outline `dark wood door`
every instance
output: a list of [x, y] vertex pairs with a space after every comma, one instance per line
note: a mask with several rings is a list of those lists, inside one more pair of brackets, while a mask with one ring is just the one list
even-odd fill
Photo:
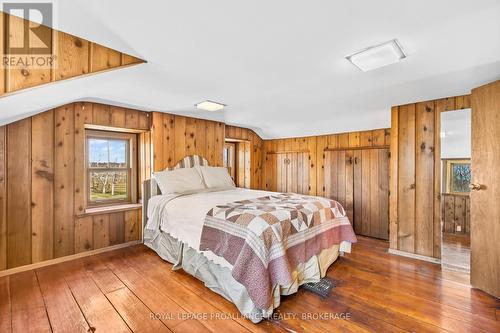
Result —
[[471, 284], [475, 287], [483, 290], [496, 297], [500, 297], [500, 174], [500, 80], [472, 90], [472, 161], [471, 165], [472, 177], [472, 190], [470, 195], [471, 209]]

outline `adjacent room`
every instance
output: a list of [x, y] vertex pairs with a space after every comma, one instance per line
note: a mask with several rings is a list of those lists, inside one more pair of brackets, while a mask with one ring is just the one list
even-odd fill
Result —
[[0, 308], [0, 332], [293, 332], [500, 332], [500, 3], [496, 0], [263, 1], [39, 0], [31, 2], [0, 0]]

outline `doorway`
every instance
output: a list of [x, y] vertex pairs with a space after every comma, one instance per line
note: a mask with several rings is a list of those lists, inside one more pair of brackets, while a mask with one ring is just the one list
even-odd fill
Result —
[[471, 109], [462, 109], [441, 113], [441, 130], [440, 134], [441, 142], [441, 243], [441, 262], [443, 269], [469, 274], [470, 270], [470, 195], [471, 173]]
[[223, 164], [227, 169], [236, 186], [243, 188], [250, 188], [251, 165], [250, 160], [251, 156], [250, 151], [250, 141], [240, 140], [226, 139], [224, 147], [223, 158]]

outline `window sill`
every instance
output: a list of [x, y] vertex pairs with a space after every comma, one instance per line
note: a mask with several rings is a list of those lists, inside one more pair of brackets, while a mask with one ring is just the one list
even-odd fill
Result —
[[136, 203], [132, 204], [126, 204], [109, 206], [99, 207], [94, 207], [85, 209], [84, 213], [79, 214], [76, 216], [81, 217], [95, 215], [110, 213], [120, 212], [124, 211], [135, 210], [142, 208], [142, 204], [140, 203]]

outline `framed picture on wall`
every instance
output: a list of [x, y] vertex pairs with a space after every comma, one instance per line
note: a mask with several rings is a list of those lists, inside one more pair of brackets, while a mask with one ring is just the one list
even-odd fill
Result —
[[468, 194], [470, 190], [469, 186], [471, 182], [471, 174], [470, 159], [444, 159], [443, 162], [443, 171], [444, 175], [443, 179], [445, 182], [445, 192], [452, 194]]

